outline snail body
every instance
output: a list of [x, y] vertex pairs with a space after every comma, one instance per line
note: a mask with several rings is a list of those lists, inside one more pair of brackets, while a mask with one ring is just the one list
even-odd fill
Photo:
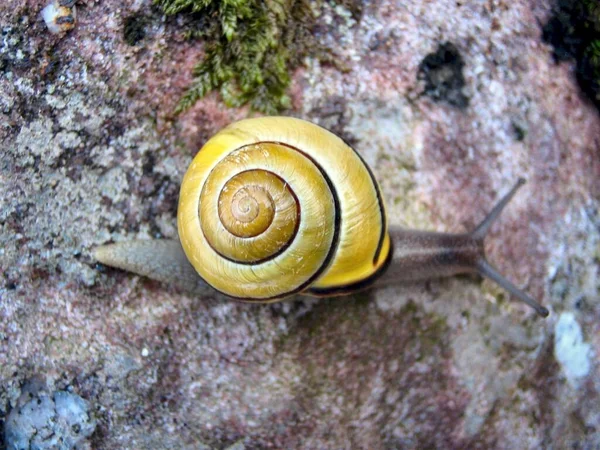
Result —
[[258, 302], [276, 301], [298, 293], [319, 296], [343, 295], [377, 283], [384, 284], [472, 272], [478, 272], [494, 280], [546, 317], [548, 311], [498, 274], [485, 260], [483, 242], [488, 229], [522, 183], [521, 181], [504, 197], [476, 230], [468, 234], [435, 233], [388, 227], [384, 202], [379, 186], [370, 169], [355, 150], [334, 134], [310, 122], [286, 117], [264, 117], [244, 120], [229, 125], [210, 139], [197, 154], [185, 175], [181, 186], [177, 220], [180, 241], [160, 240], [125, 242], [100, 247], [95, 250], [95, 257], [101, 263], [174, 284], [192, 292], [203, 293], [213, 289], [238, 300]]

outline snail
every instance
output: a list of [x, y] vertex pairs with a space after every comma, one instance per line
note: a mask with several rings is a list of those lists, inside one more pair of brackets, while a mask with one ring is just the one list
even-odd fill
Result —
[[42, 9], [41, 14], [42, 18], [46, 24], [50, 32], [54, 34], [63, 33], [72, 30], [76, 24], [76, 13], [75, 0], [52, 0]]
[[476, 272], [494, 281], [545, 318], [549, 311], [504, 278], [487, 262], [484, 251], [484, 239], [489, 229], [524, 181], [520, 180], [497, 204], [481, 224], [468, 234], [452, 234], [413, 230], [388, 226], [383, 197], [373, 173], [358, 153], [336, 135], [310, 122], [288, 117], [263, 117], [242, 120], [229, 125], [208, 140], [194, 158], [182, 181], [177, 216], [179, 240], [157, 239], [115, 243], [95, 248], [94, 257], [102, 264], [122, 269], [177, 286], [192, 293], [207, 294], [213, 289], [235, 299], [251, 302], [273, 302], [299, 293], [320, 297], [345, 295], [368, 287]]

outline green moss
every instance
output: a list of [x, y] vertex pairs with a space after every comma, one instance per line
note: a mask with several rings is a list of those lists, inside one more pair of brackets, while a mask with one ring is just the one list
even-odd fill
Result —
[[[309, 0], [153, 0], [168, 15], [185, 13], [190, 20], [187, 37], [205, 39], [206, 56], [193, 70], [194, 80], [177, 107], [177, 113], [186, 110], [210, 91], [218, 90], [227, 105], [233, 107], [249, 104], [254, 109], [270, 115], [290, 106], [290, 99], [286, 92], [290, 82], [290, 72], [299, 65], [309, 49], [313, 52], [320, 49], [314, 31], [315, 18]], [[316, 6], [323, 0], [316, 0]]]
[[592, 101], [600, 109], [600, 2], [596, 0], [558, 0], [553, 15], [543, 29], [544, 40], [552, 45], [554, 50], [554, 56], [557, 61], [572, 59], [576, 60], [576, 72], [579, 85]]

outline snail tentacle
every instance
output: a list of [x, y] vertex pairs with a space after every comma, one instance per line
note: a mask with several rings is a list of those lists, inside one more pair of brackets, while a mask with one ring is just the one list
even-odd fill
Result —
[[476, 264], [477, 270], [480, 274], [494, 281], [500, 286], [535, 310], [537, 314], [543, 317], [547, 317], [549, 313], [548, 309], [541, 305], [505, 278], [489, 264], [485, 258], [481, 258]]
[[505, 207], [512, 199], [520, 187], [522, 187], [526, 182], [524, 178], [519, 178], [517, 182], [507, 194], [505, 194], [481, 223], [470, 235], [475, 239], [481, 241], [482, 252], [475, 266], [478, 272], [483, 276], [492, 280], [517, 298], [531, 307], [542, 317], [547, 317], [549, 313], [548, 309], [544, 307], [537, 302], [503, 276], [492, 266], [488, 262], [483, 251], [483, 242], [490, 228], [499, 216]]
[[484, 239], [491, 227], [501, 214], [506, 205], [510, 202], [517, 192], [527, 181], [523, 178], [519, 178], [518, 180], [509, 192], [502, 197], [479, 225], [472, 231], [471, 235], [476, 239]]

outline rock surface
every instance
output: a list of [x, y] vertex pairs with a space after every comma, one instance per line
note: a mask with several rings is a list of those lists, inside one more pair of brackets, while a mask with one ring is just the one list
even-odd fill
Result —
[[70, 450], [76, 448], [82, 449], [87, 446], [87, 439], [93, 432], [97, 423], [89, 416], [89, 404], [76, 394], [65, 391], [47, 392], [42, 381], [33, 379], [24, 386], [16, 407], [12, 409], [6, 420], [5, 429], [5, 441], [8, 450], [21, 450], [30, 448], [41, 450]]
[[550, 0], [432, 1], [366, 1], [360, 22], [341, 7], [325, 7], [320, 18], [323, 41], [350, 68], [346, 73], [312, 59], [294, 75], [292, 114], [320, 123], [351, 141], [372, 167], [383, 188], [391, 224], [443, 231], [464, 231], [474, 226], [520, 175], [529, 180], [491, 234], [486, 252], [498, 268], [552, 311], [544, 321], [491, 284], [474, 278], [458, 278], [378, 290], [343, 299], [298, 301], [264, 306], [238, 304], [219, 298], [193, 298], [156, 283], [97, 266], [90, 256], [93, 246], [128, 238], [174, 237], [178, 186], [188, 163], [205, 140], [225, 124], [248, 115], [247, 109], [227, 110], [213, 93], [179, 118], [171, 113], [191, 77], [191, 68], [203, 54], [202, 43], [185, 41], [175, 19], [165, 20], [149, 1], [78, 0], [76, 27], [67, 34], [50, 34], [39, 14], [46, 3], [38, 0], [5, 0], [0, 6], [0, 193], [0, 419], [17, 407], [23, 384], [40, 374], [58, 391], [65, 389], [87, 400], [97, 427], [90, 441], [93, 448], [356, 448], [597, 448], [600, 444], [600, 119], [597, 110], [582, 95], [574, 79], [572, 63], [554, 64], [551, 48], [542, 42], [540, 25], [552, 14]]

